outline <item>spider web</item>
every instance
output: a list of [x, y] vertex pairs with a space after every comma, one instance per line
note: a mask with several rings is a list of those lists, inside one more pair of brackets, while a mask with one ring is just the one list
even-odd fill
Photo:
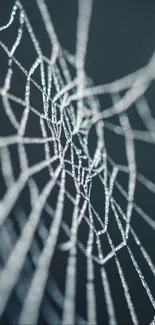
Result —
[[[155, 324], [155, 288], [154, 284], [155, 270], [152, 243], [155, 227], [155, 222], [145, 206], [139, 205], [139, 192], [144, 197], [149, 196], [152, 205], [154, 201], [155, 183], [139, 171], [137, 142], [152, 152], [155, 139], [155, 121], [148, 103], [147, 92], [154, 79], [155, 59], [154, 53], [146, 66], [127, 76], [108, 84], [95, 86], [84, 70], [90, 24], [93, 7], [92, 0], [79, 0], [76, 39], [76, 54], [72, 55], [61, 47], [48, 10], [44, 0], [36, 0], [36, 11], [39, 10], [51, 47], [50, 57], [45, 56], [26, 12], [21, 2], [17, 0], [12, 9], [8, 22], [0, 27], [1, 37], [0, 43], [1, 55], [5, 56], [5, 79], [0, 89], [1, 101], [1, 126], [0, 149], [1, 174], [0, 231], [0, 314], [2, 323], [35, 324], [43, 321], [47, 324], [92, 324], [103, 323], [116, 324], [121, 322], [121, 314], [125, 313], [124, 322], [134, 324], [143, 323], [141, 315], [144, 311], [148, 323]], [[29, 36], [36, 57], [28, 70], [18, 58], [18, 52], [23, 45], [22, 40]], [[5, 42], [5, 32], [10, 31], [15, 23], [17, 30], [11, 49]], [[115, 152], [111, 156], [109, 149], [111, 141], [107, 134], [115, 134], [113, 150], [117, 151], [117, 146], [121, 147], [121, 157], [115, 159]], [[111, 106], [101, 111], [100, 99], [105, 93], [111, 99]], [[132, 119], [135, 113], [142, 123], [141, 129], [135, 129], [132, 125]], [[19, 73], [24, 79], [24, 88], [18, 83]], [[145, 236], [140, 235], [145, 228]], [[16, 94], [17, 87], [21, 95]], [[35, 97], [36, 104], [32, 105]]]

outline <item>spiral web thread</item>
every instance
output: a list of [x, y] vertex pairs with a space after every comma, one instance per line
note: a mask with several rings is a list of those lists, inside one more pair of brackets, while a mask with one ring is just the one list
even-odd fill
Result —
[[[1, 110], [13, 129], [12, 135], [1, 135], [0, 142], [1, 175], [5, 190], [2, 194], [0, 205], [0, 261], [1, 265], [0, 280], [0, 317], [6, 314], [10, 323], [27, 324], [36, 324], [41, 313], [48, 324], [54, 324], [98, 324], [98, 304], [95, 287], [102, 286], [103, 298], [110, 325], [118, 323], [117, 310], [113, 296], [114, 288], [110, 282], [107, 267], [110, 260], [114, 261], [131, 323], [139, 324], [139, 313], [134, 303], [134, 292], [130, 289], [124, 267], [122, 265], [120, 252], [125, 249], [140, 284], [151, 308], [148, 323], [155, 324], [155, 314], [154, 287], [148, 284], [150, 278], [141, 270], [141, 265], [130, 245], [130, 241], [136, 246], [143, 261], [147, 266], [154, 279], [155, 271], [153, 260], [132, 225], [133, 216], [135, 211], [148, 227], [150, 233], [155, 231], [155, 221], [136, 203], [135, 196], [136, 184], [140, 183], [148, 193], [155, 194], [155, 184], [139, 172], [136, 160], [135, 140], [153, 146], [155, 139], [155, 123], [145, 95], [154, 78], [155, 58], [154, 54], [145, 67], [127, 76], [108, 84], [94, 86], [92, 80], [85, 74], [85, 61], [93, 3], [89, 0], [79, 0], [78, 9], [76, 45], [76, 52], [73, 56], [61, 47], [44, 0], [36, 0], [36, 7], [40, 12], [51, 46], [51, 54], [50, 58], [44, 56], [30, 21], [20, 1], [15, 2], [8, 22], [0, 28], [0, 35], [12, 26], [14, 19], [18, 19], [18, 31], [11, 50], [0, 40], [1, 52], [6, 53], [8, 66], [3, 86], [0, 88], [1, 102]], [[126, 164], [116, 164], [108, 154], [108, 144], [104, 139], [106, 129], [124, 139]], [[86, 264], [85, 277], [86, 301], [85, 300], [86, 318], [82, 317], [76, 304], [77, 280], [77, 269], [79, 254], [83, 255]], [[36, 54], [36, 58], [28, 72], [16, 58], [16, 54], [26, 31], [27, 30]], [[59, 251], [66, 256], [67, 263], [64, 278], [64, 293], [60, 289], [59, 284], [52, 274], [53, 260]], [[11, 92], [12, 78], [14, 74], [14, 67], [18, 68], [25, 77], [25, 93], [18, 97]], [[92, 202], [91, 194], [95, 178], [99, 182], [103, 192], [103, 214], [99, 215]], [[145, 128], [141, 130], [133, 129], [128, 114], [133, 103]], [[31, 92], [32, 84], [42, 96], [42, 112], [31, 105]], [[112, 102], [111, 107], [101, 111], [99, 97], [104, 94], [108, 94]], [[29, 121], [33, 115], [36, 121], [40, 136], [29, 136]], [[96, 145], [93, 155], [90, 154], [89, 135], [93, 127], [96, 135]], [[111, 233], [111, 224], [114, 220], [121, 240], [116, 244]], [[32, 162], [31, 155], [35, 155], [35, 149], [44, 151], [44, 159]], [[129, 180], [125, 189], [118, 178], [121, 172]], [[27, 197], [28, 213], [22, 205], [21, 193]], [[125, 202], [123, 208], [115, 195], [116, 190], [121, 194]], [[114, 116], [118, 116], [118, 126], [107, 120]], [[72, 215], [66, 216], [65, 203], [71, 207]], [[16, 148], [16, 159], [18, 168], [13, 160], [11, 148]], [[35, 79], [35, 70], [40, 72], [40, 85]], [[100, 283], [96, 280], [96, 267], [100, 271]], [[106, 237], [109, 249], [105, 251], [103, 241]], [[85, 232], [85, 241], [80, 237], [82, 226]], [[65, 237], [63, 242], [58, 238], [61, 231]], [[41, 172], [45, 181], [38, 183]], [[19, 302], [12, 310], [13, 299]], [[71, 69], [75, 70], [75, 78], [72, 77]], [[20, 110], [20, 114], [16, 115], [16, 110]], [[28, 150], [30, 146], [32, 149], [30, 154]], [[53, 202], [53, 192], [56, 197]], [[3, 134], [3, 120], [1, 128]], [[70, 224], [66, 221], [70, 218]]]

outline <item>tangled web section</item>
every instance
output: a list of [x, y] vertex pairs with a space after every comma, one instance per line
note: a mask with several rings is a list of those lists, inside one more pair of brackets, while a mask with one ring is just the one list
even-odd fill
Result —
[[[44, 0], [36, 0], [34, 16], [39, 17], [48, 37], [50, 52], [49, 58], [45, 55], [26, 10], [21, 1], [15, 1], [9, 19], [0, 29], [0, 54], [3, 59], [0, 63], [4, 76], [0, 89], [1, 113], [0, 157], [1, 167], [0, 236], [0, 315], [2, 322], [7, 320], [9, 324], [37, 324], [43, 320], [47, 324], [97, 324], [103, 322], [113, 324], [121, 323], [121, 317], [128, 323], [137, 324], [142, 323], [141, 317], [143, 310], [148, 324], [155, 325], [155, 288], [154, 284], [155, 270], [152, 245], [147, 242], [154, 236], [155, 222], [153, 215], [142, 206], [137, 193], [141, 193], [154, 202], [155, 187], [154, 180], [143, 174], [139, 168], [138, 147], [143, 146], [153, 153], [155, 138], [155, 119], [150, 108], [147, 93], [153, 83], [155, 75], [155, 53], [144, 67], [128, 75], [110, 83], [96, 86], [85, 70], [85, 65], [93, 5], [93, 0], [79, 0], [76, 33], [76, 50], [74, 55], [62, 47], [59, 41], [47, 6]], [[19, 56], [24, 50], [25, 38], [29, 38], [31, 46], [25, 51], [34, 51], [35, 59], [27, 69]], [[100, 98], [107, 95], [112, 103], [109, 107], [101, 107]], [[141, 122], [141, 129], [133, 127], [134, 114]], [[10, 45], [5, 42], [6, 33], [12, 33]], [[136, 290], [141, 294], [141, 301], [136, 295]], [[147, 236], [140, 236], [144, 228]], [[109, 150], [114, 140], [113, 152]]]

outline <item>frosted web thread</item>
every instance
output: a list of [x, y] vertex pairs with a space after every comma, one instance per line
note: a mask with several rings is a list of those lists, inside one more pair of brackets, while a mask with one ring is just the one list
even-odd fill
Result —
[[[137, 184], [141, 185], [149, 195], [155, 195], [155, 184], [138, 171], [135, 142], [153, 146], [155, 141], [155, 120], [151, 112], [145, 93], [152, 83], [155, 75], [155, 57], [154, 53], [146, 66], [139, 70], [111, 83], [95, 86], [85, 71], [85, 62], [93, 4], [91, 0], [79, 0], [77, 24], [76, 52], [73, 56], [61, 47], [46, 4], [43, 0], [36, 0], [36, 7], [39, 11], [51, 45], [51, 54], [49, 58], [44, 55], [32, 25], [21, 2], [16, 0], [7, 23], [0, 27], [0, 35], [11, 28], [15, 20], [18, 20], [18, 31], [11, 49], [0, 39], [0, 48], [7, 58], [7, 69], [3, 86], [0, 88], [1, 102], [1, 109], [13, 132], [9, 135], [3, 135], [3, 120], [1, 125], [0, 150], [1, 172], [2, 180], [5, 190], [1, 195], [0, 210], [0, 317], [7, 317], [9, 323], [28, 324], [37, 324], [41, 316], [49, 324], [97, 324], [99, 310], [97, 288], [101, 286], [103, 303], [109, 324], [117, 324], [119, 320], [116, 302], [115, 286], [111, 282], [108, 267], [110, 262], [114, 263], [124, 303], [130, 323], [138, 324], [141, 310], [135, 302], [133, 285], [130, 289], [126, 267], [122, 261], [121, 252], [125, 252], [129, 260], [138, 284], [142, 289], [150, 307], [148, 323], [154, 324], [155, 314], [155, 290], [149, 279], [149, 273], [154, 281], [155, 269], [153, 258], [134, 228], [133, 217], [135, 212], [148, 228], [148, 233], [154, 233], [155, 223], [152, 217], [139, 206], [135, 198]], [[108, 153], [108, 144], [105, 138], [106, 129], [124, 139], [124, 148], [125, 164], [117, 164]], [[28, 34], [35, 52], [36, 58], [28, 71], [16, 56], [24, 37], [24, 32]], [[86, 316], [82, 315], [76, 299], [79, 284], [78, 271], [79, 260], [85, 262], [83, 269], [83, 281], [85, 289], [85, 304]], [[25, 78], [25, 91], [20, 97], [11, 92], [12, 79], [15, 73], [14, 69], [18, 69]], [[103, 215], [99, 214], [93, 204], [92, 193], [95, 179], [101, 185], [103, 196]], [[137, 114], [145, 125], [143, 130], [134, 129], [130, 120], [129, 110], [134, 103]], [[32, 85], [42, 97], [42, 112], [31, 104]], [[107, 93], [111, 99], [111, 107], [101, 110], [99, 97]], [[56, 263], [59, 268], [62, 262], [63, 291], [54, 270]], [[31, 127], [39, 131], [35, 136], [29, 135], [29, 125], [33, 115], [37, 124]], [[89, 136], [93, 128], [96, 140], [94, 153], [90, 153], [91, 144]], [[34, 148], [43, 152], [44, 158], [36, 161]], [[120, 239], [115, 243], [114, 233], [111, 227], [114, 222]], [[119, 178], [120, 174], [128, 179], [126, 187]], [[118, 117], [118, 124], [113, 124], [109, 118]], [[121, 206], [119, 195], [123, 197], [125, 204]], [[22, 204], [24, 196], [27, 196], [26, 207]], [[35, 76], [35, 72], [39, 72], [40, 84]], [[76, 74], [72, 78], [72, 69]], [[146, 267], [141, 267], [142, 260]], [[43, 175], [40, 182], [39, 174]], [[138, 253], [134, 252], [133, 245]], [[20, 110], [18, 115], [15, 110]], [[83, 237], [80, 232], [85, 232]]]

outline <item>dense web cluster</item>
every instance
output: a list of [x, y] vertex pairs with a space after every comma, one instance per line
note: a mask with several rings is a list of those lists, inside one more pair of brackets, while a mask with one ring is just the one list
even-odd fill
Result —
[[[76, 45], [76, 54], [72, 55], [61, 47], [47, 7], [44, 0], [36, 0], [36, 7], [41, 17], [51, 45], [51, 57], [45, 57], [30, 20], [21, 2], [16, 0], [7, 23], [0, 27], [0, 54], [5, 56], [5, 62], [1, 63], [6, 72], [0, 91], [1, 101], [1, 126], [0, 149], [1, 175], [0, 230], [0, 314], [2, 323], [34, 324], [43, 321], [47, 324], [91, 324], [104, 323], [115, 324], [120, 323], [121, 313], [125, 313], [124, 320], [131, 324], [143, 323], [140, 317], [144, 308], [147, 323], [155, 324], [155, 270], [152, 243], [149, 247], [146, 243], [154, 237], [155, 220], [145, 209], [138, 204], [137, 192], [154, 198], [155, 184], [139, 171], [136, 145], [140, 143], [152, 150], [155, 140], [155, 122], [145, 94], [151, 85], [155, 75], [155, 58], [154, 54], [145, 67], [112, 83], [96, 86], [85, 72], [85, 62], [89, 31], [93, 5], [92, 0], [79, 0], [78, 9]], [[18, 57], [18, 52], [22, 46], [25, 33], [30, 40], [36, 57], [28, 71]], [[11, 48], [5, 44], [5, 32], [11, 30], [14, 23], [17, 27], [17, 31]], [[116, 140], [113, 150], [120, 153], [118, 160], [108, 152], [111, 141], [107, 134], [114, 134]], [[100, 98], [104, 94], [108, 95], [111, 101], [111, 107], [101, 109]], [[132, 125], [132, 116], [136, 113], [142, 124], [141, 129], [135, 129]], [[18, 72], [25, 78], [24, 87], [17, 85]], [[146, 229], [146, 237], [141, 238], [140, 234], [141, 228]], [[134, 293], [139, 292], [138, 300]], [[16, 94], [16, 88], [21, 92]]]

